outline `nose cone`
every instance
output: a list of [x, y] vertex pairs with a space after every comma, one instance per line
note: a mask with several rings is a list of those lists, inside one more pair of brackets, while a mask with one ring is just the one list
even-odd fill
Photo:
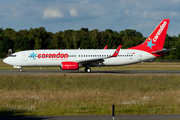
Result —
[[3, 61], [4, 63], [9, 64], [9, 58], [5, 58]]

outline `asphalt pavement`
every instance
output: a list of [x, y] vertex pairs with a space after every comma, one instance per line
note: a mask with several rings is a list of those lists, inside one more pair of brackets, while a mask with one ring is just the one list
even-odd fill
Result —
[[139, 70], [114, 70], [116, 71], [110, 70], [112, 71], [108, 70], [100, 70], [92, 71], [91, 73], [87, 73], [83, 71], [85, 70], [70, 70], [66, 71], [58, 70], [24, 70], [23, 72], [19, 72], [19, 70], [0, 70], [0, 74], [11, 75], [21, 75], [36, 74], [74, 74], [72, 73], [77, 74], [81, 74], [79, 73], [88, 74], [93, 74], [97, 73], [102, 74], [180, 74], [180, 71], [176, 71], [164, 70], [143, 70], [145, 71]]
[[[96, 115], [92, 116], [89, 115], [85, 116], [16, 116], [12, 117], [14, 116], [6, 117], [0, 117], [0, 120], [113, 120], [113, 117], [109, 115]], [[115, 120], [180, 120], [180, 114], [174, 114], [170, 115], [164, 114], [166, 115], [115, 115]]]

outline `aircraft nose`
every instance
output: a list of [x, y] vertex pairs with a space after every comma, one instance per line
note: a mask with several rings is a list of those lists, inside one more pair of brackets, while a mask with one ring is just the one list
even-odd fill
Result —
[[4, 60], [3, 58], [3, 62], [7, 64], [9, 63], [9, 58], [5, 58]]

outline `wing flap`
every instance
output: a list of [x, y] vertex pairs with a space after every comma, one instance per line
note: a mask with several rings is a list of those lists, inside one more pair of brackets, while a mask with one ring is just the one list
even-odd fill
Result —
[[94, 59], [88, 59], [77, 61], [82, 64], [93, 62], [104, 62], [104, 59], [106, 58], [96, 58]]

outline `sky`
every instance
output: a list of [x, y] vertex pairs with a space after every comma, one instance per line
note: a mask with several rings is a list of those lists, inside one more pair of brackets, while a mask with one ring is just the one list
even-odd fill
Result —
[[0, 0], [0, 28], [6, 29], [7, 28], [11, 28], [17, 31], [27, 29], [34, 28], [45, 27], [46, 31], [55, 33], [60, 31], [69, 30], [67, 29], [79, 30], [84, 27], [90, 29], [88, 30], [98, 29], [99, 31], [103, 31], [107, 29], [110, 29], [118, 32], [127, 29], [134, 29], [142, 33], [144, 37], [148, 37], [149, 35], [161, 21], [163, 19], [170, 19], [169, 28], [167, 34], [171, 36], [178, 36], [180, 33], [180, 0]]

